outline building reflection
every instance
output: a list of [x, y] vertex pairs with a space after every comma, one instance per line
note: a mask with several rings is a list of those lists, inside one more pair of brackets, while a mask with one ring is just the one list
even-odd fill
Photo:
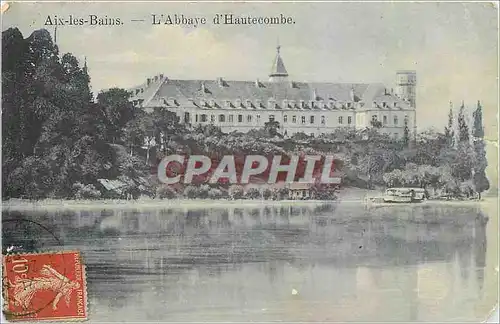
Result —
[[[201, 303], [210, 298], [239, 307], [280, 300], [282, 308], [303, 310], [312, 307], [312, 302], [325, 300], [325, 306], [313, 304], [320, 320], [363, 320], [362, 315], [356, 315], [358, 308], [381, 315], [395, 310], [408, 321], [422, 321], [439, 306], [460, 304], [460, 298], [480, 297], [484, 283], [484, 269], [486, 265], [486, 217], [476, 208], [465, 209], [459, 215], [450, 208], [410, 208], [369, 210], [353, 206], [327, 205], [247, 208], [237, 207], [187, 210], [179, 208], [156, 210], [106, 210], [95, 212], [54, 213], [45, 216], [66, 246], [82, 250], [87, 267], [90, 298], [96, 303], [104, 302], [111, 308], [130, 307], [126, 299], [134, 298], [137, 307], [148, 307], [132, 296], [153, 296], [150, 289], [155, 288], [154, 298], [167, 300], [181, 309], [191, 302]], [[292, 288], [299, 291], [301, 302], [288, 296]], [[302, 316], [294, 311], [287, 320], [296, 320]], [[283, 290], [288, 292], [287, 296], [281, 295]], [[205, 294], [204, 300], [197, 296]]]

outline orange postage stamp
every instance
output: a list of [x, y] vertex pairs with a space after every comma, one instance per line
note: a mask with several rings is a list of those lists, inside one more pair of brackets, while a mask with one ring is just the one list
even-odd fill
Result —
[[7, 319], [11, 321], [48, 320], [85, 320], [87, 316], [87, 300], [85, 270], [80, 253], [75, 251], [56, 252], [31, 254], [16, 254], [3, 256], [3, 279], [4, 313]]

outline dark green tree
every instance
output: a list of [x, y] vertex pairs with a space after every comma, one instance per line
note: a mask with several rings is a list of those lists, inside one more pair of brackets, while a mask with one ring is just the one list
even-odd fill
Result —
[[453, 111], [450, 102], [450, 107], [448, 117], [448, 123], [446, 127], [445, 128], [444, 134], [447, 140], [449, 146], [454, 146], [454, 137], [455, 135], [453, 125]]
[[405, 147], [409, 147], [408, 146], [410, 142], [410, 132], [408, 122], [408, 118], [405, 118], [404, 123], [404, 124], [403, 143]]
[[484, 138], [484, 131], [482, 119], [482, 107], [479, 101], [478, 101], [476, 110], [474, 111], [473, 116], [474, 121], [473, 126], [473, 142], [475, 154], [474, 173], [473, 178], [473, 182], [475, 189], [479, 196], [479, 200], [481, 197], [481, 193], [489, 189], [490, 185], [488, 180], [486, 176], [485, 170], [487, 166], [487, 162]]
[[130, 95], [125, 89], [113, 88], [102, 92], [97, 95], [97, 102], [105, 118], [107, 132], [106, 136], [108, 141], [112, 143], [118, 143], [119, 139], [123, 137], [123, 131], [126, 124], [136, 116], [136, 109], [133, 104], [129, 100]]
[[465, 119], [465, 106], [463, 101], [459, 111], [458, 118], [458, 122], [459, 142], [462, 143], [469, 143], [469, 127]]
[[269, 121], [264, 124], [264, 129], [268, 135], [270, 137], [274, 137], [278, 135], [279, 135], [279, 133], [280, 125], [278, 121], [272, 120], [273, 121]]

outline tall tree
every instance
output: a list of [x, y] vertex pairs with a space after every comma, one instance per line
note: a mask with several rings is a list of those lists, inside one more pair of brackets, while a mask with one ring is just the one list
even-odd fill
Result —
[[123, 136], [123, 130], [126, 124], [135, 117], [136, 111], [135, 107], [129, 100], [130, 95], [125, 89], [113, 88], [102, 92], [97, 95], [97, 102], [105, 118], [107, 125], [107, 140], [112, 143], [117, 143]]
[[403, 142], [405, 146], [405, 147], [409, 147], [408, 146], [410, 142], [410, 132], [408, 122], [408, 118], [405, 118], [404, 121], [404, 129], [403, 138]]
[[444, 133], [446, 138], [449, 145], [450, 146], [454, 146], [454, 140], [455, 134], [453, 124], [453, 111], [452, 104], [450, 101], [450, 107], [448, 117], [448, 123], [445, 129]]
[[475, 154], [474, 172], [473, 179], [473, 183], [476, 191], [479, 195], [479, 198], [481, 198], [481, 193], [489, 189], [490, 185], [488, 180], [486, 176], [485, 170], [487, 166], [487, 162], [484, 139], [484, 130], [482, 120], [482, 107], [479, 101], [478, 101], [476, 110], [474, 111], [473, 116], [474, 121], [473, 124], [473, 142]]
[[469, 127], [467, 124], [465, 117], [465, 106], [463, 100], [458, 115], [458, 122], [459, 142], [462, 143], [469, 143]]

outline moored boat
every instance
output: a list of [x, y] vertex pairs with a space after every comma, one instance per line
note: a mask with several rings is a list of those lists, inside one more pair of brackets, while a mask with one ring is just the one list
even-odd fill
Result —
[[368, 199], [368, 202], [373, 203], [418, 203], [423, 201], [427, 198], [427, 194], [425, 189], [419, 188], [388, 188], [385, 192], [384, 196], [380, 197], [373, 197]]

